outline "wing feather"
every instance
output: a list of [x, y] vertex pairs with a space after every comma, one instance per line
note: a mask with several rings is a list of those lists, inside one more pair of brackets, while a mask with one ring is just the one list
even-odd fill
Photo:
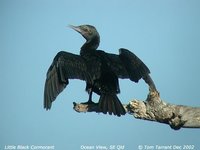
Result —
[[86, 80], [86, 81], [90, 80], [90, 77], [87, 71], [87, 68], [84, 59], [83, 59], [78, 55], [62, 51], [55, 56], [55, 57], [52, 63], [47, 72], [45, 84], [44, 89], [44, 108], [47, 109], [47, 110], [51, 108], [52, 103], [61, 92], [62, 92], [69, 82], [68, 79], [75, 79]]
[[121, 48], [120, 50], [119, 48], [119, 55], [107, 53], [103, 54], [105, 53], [101, 52], [102, 54], [100, 55], [104, 55], [104, 60], [105, 58], [109, 60], [110, 61], [105, 61], [108, 62], [108, 65], [118, 77], [119, 78], [125, 79], [126, 78], [131, 80], [135, 82], [138, 82], [141, 78], [150, 73], [149, 69], [148, 68], [135, 54], [130, 51], [126, 49]]
[[123, 63], [129, 75], [130, 80], [131, 80], [135, 82], [137, 82], [143, 77], [150, 73], [150, 71], [146, 65], [133, 53], [130, 51], [126, 49], [121, 48], [120, 50], [119, 48], [119, 52], [120, 52], [119, 56]]
[[106, 57], [107, 56], [109, 60], [108, 62], [107, 60], [108, 64], [108, 65], [112, 70], [118, 77], [119, 78], [126, 79], [124, 78], [129, 78], [129, 75], [127, 71], [125, 66], [124, 65], [124, 64], [120, 58], [119, 55], [107, 53]]

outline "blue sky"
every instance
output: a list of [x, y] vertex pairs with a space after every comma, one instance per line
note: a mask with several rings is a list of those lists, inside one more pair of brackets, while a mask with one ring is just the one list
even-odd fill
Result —
[[[200, 137], [200, 130], [196, 129], [182, 129], [178, 131], [174, 131], [167, 125], [135, 119], [129, 115], [120, 118], [107, 115], [92, 113], [76, 113], [72, 108], [73, 106], [72, 101], [80, 102], [88, 100], [88, 96], [85, 90], [85, 82], [77, 80], [72, 80], [63, 93], [58, 97], [50, 111], [43, 110], [43, 89], [47, 70], [57, 52], [64, 50], [72, 53], [79, 54], [79, 49], [85, 41], [79, 34], [67, 27], [68, 24], [78, 25], [83, 24], [90, 24], [95, 26], [99, 31], [101, 38], [101, 42], [99, 48], [111, 53], [118, 53], [118, 49], [122, 47], [129, 49], [139, 56], [151, 70], [151, 75], [164, 100], [171, 103], [194, 106], [200, 106], [200, 95], [199, 91], [200, 79], [200, 64], [199, 60], [200, 56], [200, 2], [197, 0], [187, 1], [189, 0], [137, 0], [121, 0], [117, 1], [113, 0], [84, 0], [61, 0], [57, 1], [53, 0], [20, 0], [16, 1], [12, 0], [0, 0], [0, 62], [1, 66], [0, 77], [0, 88], [1, 94], [0, 117], [1, 121], [0, 128], [0, 149], [4, 149], [5, 145], [54, 145], [56, 149], [66, 149], [77, 150], [81, 149], [81, 145], [89, 145], [93, 146], [100, 145], [124, 145], [126, 150], [137, 149], [138, 145], [178, 145], [182, 146], [186, 144], [194, 145], [196, 149], [200, 149], [199, 139]], [[136, 84], [128, 80], [120, 80], [121, 90], [119, 97], [123, 103], [128, 103], [132, 98], [143, 99], [147, 97], [148, 89], [143, 80]], [[94, 96], [94, 100], [98, 100], [98, 96]]]

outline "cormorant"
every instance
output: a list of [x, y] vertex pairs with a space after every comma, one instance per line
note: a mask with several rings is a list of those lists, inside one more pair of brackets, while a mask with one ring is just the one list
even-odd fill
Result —
[[78, 55], [63, 51], [58, 52], [53, 61], [47, 72], [45, 85], [44, 90], [44, 108], [47, 110], [51, 108], [52, 103], [56, 98], [63, 90], [67, 85], [69, 83], [68, 79], [78, 79], [86, 81], [86, 90], [89, 94], [89, 99], [87, 103], [92, 103], [92, 93], [94, 92], [101, 96], [100, 97], [98, 104], [100, 110], [105, 114], [107, 113], [112, 114], [119, 116], [126, 114], [124, 107], [116, 95], [120, 92], [118, 78], [126, 79], [125, 78], [132, 80], [130, 81], [138, 82], [141, 78], [145, 78], [150, 72], [147, 66], [134, 54], [130, 51], [123, 48], [119, 49], [119, 55], [107, 53], [101, 50], [97, 50], [100, 42], [100, 38], [99, 34], [94, 26], [89, 25], [85, 25], [75, 26], [70, 25], [70, 27], [81, 34], [86, 40], [80, 50], [80, 55]]

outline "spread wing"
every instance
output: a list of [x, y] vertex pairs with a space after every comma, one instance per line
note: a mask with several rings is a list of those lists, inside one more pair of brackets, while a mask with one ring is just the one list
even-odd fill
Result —
[[51, 108], [52, 103], [56, 98], [63, 90], [67, 85], [69, 83], [68, 79], [77, 79], [84, 80], [88, 81], [90, 78], [88, 73], [87, 72], [87, 68], [84, 60], [78, 55], [62, 51], [55, 56], [55, 57], [52, 63], [47, 72], [44, 90], [44, 108], [47, 110]]
[[118, 77], [119, 78], [126, 79], [124, 78], [129, 78], [129, 77], [128, 73], [124, 64], [120, 58], [119, 55], [108, 53], [106, 53], [107, 61], [106, 61], [108, 65], [112, 70]]
[[121, 48], [120, 50], [119, 48], [119, 55], [112, 54], [106, 53], [108, 54], [107, 56], [109, 60], [109, 64], [108, 64], [112, 69], [118, 77], [124, 79], [124, 78], [128, 78], [133, 81], [136, 82], [138, 82], [141, 78], [146, 76], [146, 75], [150, 73], [150, 71], [146, 65], [133, 53], [130, 51], [126, 49]]

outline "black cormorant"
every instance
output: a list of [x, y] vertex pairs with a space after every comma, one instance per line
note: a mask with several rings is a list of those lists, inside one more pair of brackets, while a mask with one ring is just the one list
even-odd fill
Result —
[[89, 99], [87, 103], [92, 103], [92, 92], [97, 93], [100, 97], [98, 104], [100, 110], [105, 114], [107, 113], [112, 114], [119, 116], [123, 115], [126, 113], [124, 108], [117, 96], [120, 91], [118, 78], [126, 79], [125, 78], [132, 80], [130, 81], [138, 82], [141, 78], [145, 78], [150, 72], [146, 65], [134, 54], [128, 50], [123, 48], [119, 49], [119, 55], [107, 53], [101, 50], [97, 50], [100, 42], [100, 38], [99, 34], [94, 26], [89, 25], [85, 25], [75, 26], [70, 25], [70, 27], [81, 34], [86, 40], [86, 41], [81, 48], [80, 55], [73, 54], [65, 51], [58, 52], [53, 61], [47, 72], [45, 85], [44, 90], [44, 108], [47, 110], [51, 108], [52, 103], [56, 98], [63, 90], [69, 82], [68, 79], [78, 79], [86, 81], [86, 90], [89, 94]]

